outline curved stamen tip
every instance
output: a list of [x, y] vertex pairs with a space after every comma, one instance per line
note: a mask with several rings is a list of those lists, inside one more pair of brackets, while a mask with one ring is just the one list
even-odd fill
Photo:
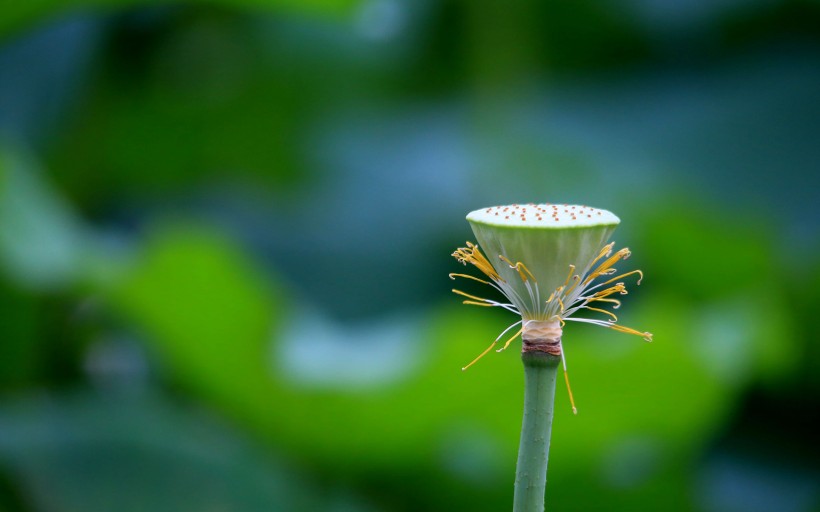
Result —
[[653, 334], [649, 332], [644, 332], [643, 335], [642, 334], [644, 340], [648, 342], [652, 342], [653, 340]]
[[577, 415], [578, 414], [578, 410], [577, 409], [574, 405], [572, 408], [572, 410], [574, 415]]

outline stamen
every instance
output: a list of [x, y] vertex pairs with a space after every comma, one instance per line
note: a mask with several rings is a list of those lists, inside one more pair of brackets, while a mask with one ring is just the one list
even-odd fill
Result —
[[496, 305], [486, 303], [468, 300], [464, 300], [461, 304], [470, 305], [474, 305], [488, 307], [493, 307]]
[[572, 408], [573, 414], [577, 415], [578, 414], [577, 407], [576, 407], [570, 385], [567, 371], [564, 368], [564, 375], [567, 388]]
[[569, 380], [568, 375], [566, 360], [566, 352], [562, 348], [562, 353], [563, 371], [569, 397], [573, 413], [573, 414], [577, 415], [577, 408], [575, 404], [574, 399]]
[[628, 293], [623, 283], [617, 283], [616, 285], [601, 291], [597, 292], [591, 296], [592, 298], [599, 299], [605, 298], [616, 293], [624, 295]]
[[537, 306], [537, 314], [540, 315], [541, 313], [540, 293], [538, 284], [539, 283], [535, 282], [535, 297], [536, 297], [533, 302], [533, 304]]
[[584, 318], [566, 317], [565, 320], [570, 321], [583, 323], [587, 323], [600, 326], [610, 328], [615, 324], [610, 320], [605, 320]]
[[540, 306], [537, 299], [536, 298], [536, 293], [533, 289], [531, 285], [528, 281], [522, 281], [525, 286], [528, 292], [530, 300], [530, 304], [531, 304], [539, 308], [540, 311]]
[[[623, 248], [613, 253], [614, 242], [608, 244], [602, 248], [596, 258], [584, 268], [583, 272], [576, 273], [576, 265], [569, 265], [569, 271], [563, 284], [552, 292], [546, 301], [542, 302], [537, 280], [524, 262], [514, 263], [504, 255], [499, 255], [499, 259], [517, 272], [530, 297], [523, 293], [519, 285], [502, 279], [492, 264], [475, 243], [467, 242], [465, 247], [457, 249], [452, 255], [463, 265], [469, 263], [479, 269], [488, 279], [479, 278], [468, 274], [454, 273], [449, 274], [450, 279], [463, 278], [491, 286], [503, 295], [509, 303], [500, 302], [470, 294], [457, 289], [451, 291], [465, 298], [463, 304], [487, 307], [501, 307], [513, 313], [537, 320], [520, 320], [506, 327], [489, 346], [461, 370], [466, 370], [486, 355], [514, 328], [520, 324], [520, 328], [495, 351], [501, 352], [507, 349], [523, 332], [530, 321], [552, 321], [562, 329], [567, 321], [587, 323], [604, 327], [628, 334], [637, 335], [651, 343], [653, 334], [617, 324], [618, 318], [612, 311], [590, 305], [596, 302], [611, 304], [610, 309], [615, 310], [621, 306], [621, 301], [610, 296], [617, 294], [624, 295], [628, 293], [623, 280], [633, 275], [638, 275], [637, 284], [641, 283], [644, 274], [639, 269], [619, 274], [615, 266], [620, 260], [628, 258], [631, 254], [628, 248]], [[565, 353], [559, 343], [558, 348], [562, 356], [564, 377], [573, 413], [578, 414], [569, 380]], [[606, 315], [607, 319], [593, 318], [572, 318], [581, 308]], [[608, 276], [597, 283], [592, 282], [603, 276]], [[517, 215], [525, 213], [517, 211], [508, 213]], [[553, 206], [553, 215], [557, 215], [557, 209]]]
[[585, 303], [596, 302], [605, 302], [614, 304], [612, 309], [618, 309], [622, 302], [616, 299], [604, 298], [597, 298], [593, 297], [586, 300]]
[[629, 272], [628, 272], [612, 278], [605, 282], [601, 283], [601, 285], [605, 285], [617, 280], [635, 274], [639, 274], [639, 278], [636, 283], [639, 286], [643, 278], [643, 274], [641, 270], [634, 270]]
[[619, 332], [641, 336], [644, 340], [648, 342], [652, 342], [653, 337], [652, 333], [646, 332], [641, 332], [634, 329], [616, 324], [613, 324], [608, 327]]
[[497, 352], [501, 352], [507, 349], [511, 342], [515, 339], [522, 333], [523, 329], [523, 327], [517, 331], [516, 334], [506, 341], [504, 345], [501, 349], [497, 350]]
[[449, 276], [453, 281], [457, 277], [465, 278], [485, 284], [491, 285], [492, 284], [488, 281], [483, 280], [467, 274], [454, 273], [450, 273]]
[[490, 302], [491, 303], [480, 302], [469, 300], [464, 300], [461, 304], [469, 305], [473, 305], [485, 307], [501, 307], [515, 314], [520, 314], [520, 312], [516, 309], [514, 305], [506, 303]]
[[580, 276], [576, 274], [573, 278], [575, 281], [564, 293], [565, 296], [568, 296], [578, 285], [581, 281], [581, 280]]
[[467, 369], [473, 365], [489, 352], [497, 343], [497, 341], [493, 341], [491, 345], [486, 349], [478, 356], [466, 366], [462, 367], [462, 371], [466, 371]]
[[617, 322], [617, 320], [618, 320], [616, 315], [606, 310], [598, 308], [595, 308], [587, 306], [583, 306], [584, 309], [587, 309], [605, 314], [611, 317], [613, 322]]
[[510, 325], [506, 328], [497, 336], [496, 341], [500, 340], [509, 330], [520, 324], [522, 324], [523, 320], [524, 319], [522, 319]]
[[528, 275], [529, 275], [530, 279], [537, 284], [537, 281], [534, 276], [529, 270], [522, 262], [518, 262], [516, 265], [518, 271], [521, 272], [521, 268]]
[[477, 267], [480, 271], [496, 282], [503, 282], [503, 280], [497, 273], [492, 265], [484, 256], [476, 245], [469, 242], [467, 242], [467, 247], [458, 249], [451, 255], [454, 257], [462, 264], [470, 263]]
[[[474, 364], [491, 350], [498, 342], [509, 330], [523, 322], [523, 319], [510, 325], [501, 332], [489, 347], [476, 358], [466, 366], [462, 368], [462, 372], [468, 368]], [[507, 348], [511, 341], [519, 335], [523, 329], [523, 326], [513, 337], [508, 340], [504, 346], [500, 351]]]
[[569, 265], [570, 269], [566, 279], [562, 286], [558, 288], [562, 289], [566, 287], [568, 285], [571, 278], [574, 272], [576, 267], [573, 264]]
[[495, 302], [488, 299], [483, 298], [472, 295], [464, 292], [457, 289], [452, 289], [452, 292], [476, 301], [486, 302], [490, 303]]
[[518, 272], [522, 282], [527, 283], [528, 277], [534, 281], [536, 281], [534, 276], [532, 274], [522, 262], [518, 262], [514, 264], [509, 259], [502, 255], [499, 255], [499, 259], [508, 264], [511, 269], [514, 269]]
[[600, 275], [607, 275], [606, 271], [611, 273], [610, 268], [621, 259], [626, 259], [631, 254], [628, 248], [622, 248], [602, 263], [593, 271], [589, 275], [584, 281], [584, 285], [590, 282]]
[[614, 246], [615, 242], [611, 242], [602, 248], [598, 256], [590, 263], [589, 268], [592, 268], [598, 261], [604, 257], [608, 257], [611, 253], [611, 251]]

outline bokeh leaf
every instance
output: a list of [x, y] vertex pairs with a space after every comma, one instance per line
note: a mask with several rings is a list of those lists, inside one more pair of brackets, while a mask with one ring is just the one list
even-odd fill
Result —
[[[32, 0], [24, 2], [4, 2], [0, 8], [0, 37], [40, 21], [68, 13], [92, 10], [103, 12], [119, 9], [143, 6], [170, 5], [181, 3], [173, 0]], [[286, 11], [307, 13], [324, 16], [338, 16], [347, 12], [359, 2], [355, 0], [221, 0], [208, 2], [209, 5], [220, 5], [232, 8], [256, 9], [260, 11]]]
[[78, 222], [67, 203], [41, 179], [37, 166], [22, 154], [0, 149], [0, 260], [8, 278], [25, 288], [38, 289], [48, 289], [69, 285], [80, 276], [85, 247], [85, 235], [83, 226]]
[[276, 462], [273, 456], [200, 412], [166, 403], [154, 397], [124, 397], [80, 395], [19, 400], [0, 408], [0, 468], [9, 472], [20, 487], [24, 499], [36, 510], [46, 512], [75, 512], [134, 511], [177, 512], [181, 510], [250, 512], [275, 510], [292, 511], [320, 509], [315, 492], [288, 467]]

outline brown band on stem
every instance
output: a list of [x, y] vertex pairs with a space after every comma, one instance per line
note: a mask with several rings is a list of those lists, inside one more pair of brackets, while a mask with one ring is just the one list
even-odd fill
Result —
[[530, 320], [524, 322], [522, 333], [522, 353], [535, 352], [543, 352], [555, 356], [562, 356], [561, 340], [562, 334], [562, 329], [559, 321], [542, 321]]

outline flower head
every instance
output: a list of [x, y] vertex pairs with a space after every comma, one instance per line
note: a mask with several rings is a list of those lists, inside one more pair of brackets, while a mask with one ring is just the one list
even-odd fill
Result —
[[[566, 357], [560, 341], [565, 320], [588, 323], [639, 336], [648, 341], [652, 341], [652, 334], [620, 325], [616, 316], [611, 310], [618, 309], [621, 303], [615, 296], [628, 294], [624, 279], [635, 275], [639, 285], [643, 275], [639, 269], [618, 274], [615, 265], [631, 256], [627, 247], [613, 252], [614, 243], [606, 243], [620, 220], [609, 211], [576, 205], [531, 204], [500, 206], [473, 211], [467, 217], [480, 246], [467, 242], [466, 247], [457, 249], [452, 255], [463, 264], [472, 264], [488, 278], [483, 279], [466, 274], [449, 274], [452, 279], [463, 278], [484, 283], [496, 289], [506, 298], [506, 302], [479, 297], [454, 289], [455, 293], [465, 297], [464, 304], [502, 308], [519, 315], [521, 319], [505, 329], [488, 348], [463, 369], [468, 368], [492, 349], [502, 337], [515, 327], [521, 326], [498, 351], [506, 349], [513, 340], [522, 335], [525, 352], [530, 341], [533, 347], [541, 339], [538, 349], [562, 357], [566, 378]], [[584, 311], [592, 313], [593, 317], [578, 317]]]

